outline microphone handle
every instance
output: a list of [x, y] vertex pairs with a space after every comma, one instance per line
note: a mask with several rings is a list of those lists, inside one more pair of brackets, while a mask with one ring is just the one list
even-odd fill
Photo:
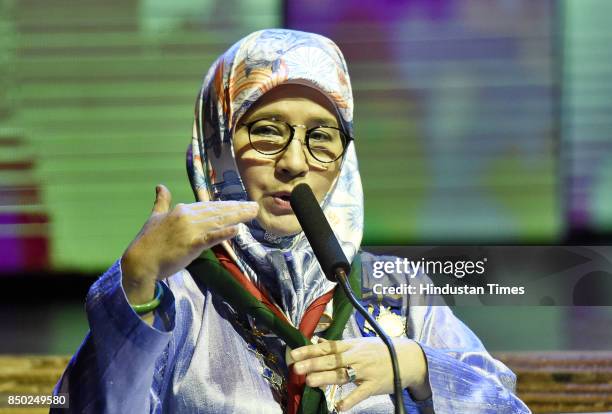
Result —
[[381, 328], [378, 323], [366, 309], [361, 304], [357, 299], [352, 291], [346, 273], [343, 268], [338, 268], [335, 272], [338, 282], [355, 309], [365, 318], [374, 330], [383, 341], [387, 347], [389, 351], [392, 363], [394, 382], [395, 414], [405, 414], [405, 409], [403, 399], [403, 393], [397, 355], [395, 348], [390, 338]]

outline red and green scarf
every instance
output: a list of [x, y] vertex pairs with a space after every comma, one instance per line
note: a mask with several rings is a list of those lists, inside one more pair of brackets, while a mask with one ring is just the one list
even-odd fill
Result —
[[[291, 325], [278, 307], [246, 277], [219, 246], [206, 251], [186, 268], [201, 289], [206, 289], [220, 296], [239, 312], [252, 317], [283, 340], [290, 348], [294, 349], [311, 344], [310, 339], [326, 305], [333, 298], [333, 322], [321, 337], [329, 340], [337, 340], [341, 338], [347, 322], [353, 312], [353, 308], [343, 291], [338, 287], [314, 301], [308, 308], [301, 321], [298, 329]], [[290, 414], [328, 414], [327, 405], [322, 391], [318, 388], [312, 388], [305, 385], [305, 376], [298, 375], [291, 370], [288, 382], [288, 405], [285, 411]], [[361, 293], [361, 270], [360, 255], [356, 254], [349, 279], [352, 289], [359, 297]]]

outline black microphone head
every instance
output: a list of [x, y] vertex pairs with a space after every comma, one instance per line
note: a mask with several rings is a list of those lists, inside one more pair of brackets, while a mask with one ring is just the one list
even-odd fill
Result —
[[290, 198], [290, 204], [319, 262], [324, 273], [329, 280], [336, 282], [336, 270], [343, 269], [348, 275], [350, 272], [350, 265], [323, 212], [310, 187], [306, 184], [299, 184], [292, 191]]

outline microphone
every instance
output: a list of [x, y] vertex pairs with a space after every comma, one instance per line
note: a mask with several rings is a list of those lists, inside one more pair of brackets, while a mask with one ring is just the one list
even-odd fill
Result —
[[346, 274], [350, 273], [350, 265], [316, 199], [310, 187], [306, 184], [299, 184], [292, 191], [290, 198], [290, 204], [298, 220], [327, 279], [333, 282], [338, 282], [336, 273], [338, 269], [343, 269]]
[[348, 278], [351, 267], [311, 189], [307, 184], [299, 184], [292, 191], [290, 198], [290, 204], [326, 277], [331, 281], [338, 282], [355, 309], [367, 320], [374, 330], [387, 346], [391, 357], [394, 377], [395, 414], [404, 414], [403, 393], [397, 356], [393, 343], [369, 312], [359, 302], [352, 291]]

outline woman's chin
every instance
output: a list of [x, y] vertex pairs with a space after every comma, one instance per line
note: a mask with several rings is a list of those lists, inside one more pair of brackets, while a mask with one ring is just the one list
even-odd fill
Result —
[[297, 219], [294, 215], [285, 215], [283, 216], [275, 216], [267, 217], [258, 220], [262, 228], [269, 232], [278, 236], [289, 236], [294, 235], [300, 233], [302, 229]]

